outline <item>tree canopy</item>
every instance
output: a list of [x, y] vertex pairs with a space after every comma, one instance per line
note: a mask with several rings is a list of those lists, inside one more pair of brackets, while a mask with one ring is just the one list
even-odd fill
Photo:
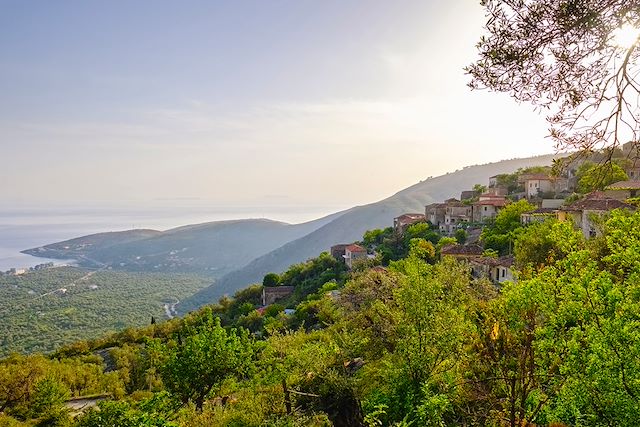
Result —
[[517, 100], [531, 103], [548, 111], [548, 120], [551, 125], [551, 135], [561, 148], [576, 148], [589, 149], [614, 148], [624, 142], [640, 140], [640, 129], [637, 118], [640, 90], [638, 58], [640, 54], [637, 28], [640, 24], [640, 0], [483, 0], [487, 21], [485, 28], [488, 34], [482, 37], [478, 43], [479, 59], [466, 69], [472, 79], [470, 86], [508, 93]]

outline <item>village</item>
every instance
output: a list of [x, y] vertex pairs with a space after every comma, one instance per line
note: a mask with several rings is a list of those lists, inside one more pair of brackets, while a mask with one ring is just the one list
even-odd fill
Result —
[[[426, 205], [424, 213], [405, 213], [393, 219], [393, 228], [395, 235], [402, 236], [409, 226], [420, 223], [427, 223], [444, 237], [454, 237], [458, 231], [464, 230], [465, 241], [444, 246], [440, 249], [440, 256], [449, 256], [468, 263], [474, 278], [485, 278], [496, 285], [517, 279], [513, 269], [514, 259], [512, 254], [497, 256], [484, 248], [480, 236], [483, 229], [494, 221], [499, 212], [511, 203], [526, 199], [535, 209], [522, 213], [519, 220], [523, 226], [553, 218], [560, 221], [570, 221], [587, 239], [599, 235], [598, 218], [615, 209], [636, 210], [632, 200], [640, 195], [640, 165], [635, 161], [640, 156], [632, 143], [627, 143], [616, 153], [616, 158], [622, 161], [627, 179], [606, 185], [602, 191], [593, 191], [582, 195], [578, 195], [578, 170], [589, 161], [605, 162], [611, 159], [599, 152], [590, 159], [571, 159], [560, 174], [553, 174], [550, 167], [531, 168], [535, 171], [519, 171], [515, 173], [491, 176], [486, 186], [476, 184], [475, 189], [462, 191], [459, 199], [451, 198], [442, 202]], [[357, 242], [332, 246], [331, 255], [342, 261], [351, 269], [360, 262], [377, 257], [374, 251], [369, 250]]]

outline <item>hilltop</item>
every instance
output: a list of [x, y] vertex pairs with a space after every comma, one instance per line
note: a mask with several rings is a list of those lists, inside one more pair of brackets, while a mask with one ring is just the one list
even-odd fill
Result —
[[234, 292], [260, 280], [267, 272], [281, 272], [291, 265], [316, 256], [336, 244], [358, 240], [366, 230], [388, 227], [393, 222], [393, 218], [407, 212], [424, 212], [425, 205], [452, 197], [459, 197], [462, 191], [471, 189], [475, 184], [488, 182], [490, 176], [505, 173], [511, 173], [520, 168], [550, 165], [556, 155], [546, 155], [520, 159], [514, 159], [481, 165], [470, 166], [441, 176], [426, 179], [387, 198], [377, 202], [352, 208], [340, 214], [322, 226], [253, 260], [243, 267], [224, 276], [215, 283], [182, 302], [177, 308], [183, 313], [208, 303], [214, 302], [220, 297]]
[[215, 277], [241, 267], [256, 258], [290, 241], [306, 235], [335, 218], [335, 214], [312, 221], [295, 225], [264, 219], [254, 219], [212, 222], [179, 227], [164, 231], [150, 230], [133, 230], [94, 234], [23, 251], [23, 253], [43, 257], [75, 260], [83, 267], [102, 267], [107, 266], [124, 271], [197, 273]]

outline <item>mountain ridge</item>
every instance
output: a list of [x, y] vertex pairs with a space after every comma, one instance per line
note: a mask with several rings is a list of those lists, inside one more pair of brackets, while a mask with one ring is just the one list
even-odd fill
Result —
[[253, 260], [243, 267], [223, 276], [213, 284], [181, 302], [177, 309], [183, 314], [204, 304], [214, 302], [221, 297], [260, 281], [264, 275], [270, 272], [282, 272], [291, 265], [316, 256], [335, 244], [352, 242], [360, 239], [365, 231], [376, 228], [384, 228], [393, 225], [393, 218], [409, 211], [423, 212], [425, 205], [453, 197], [459, 197], [461, 191], [471, 189], [474, 184], [486, 184], [490, 176], [502, 173], [511, 173], [520, 168], [551, 164], [552, 160], [563, 155], [551, 154], [520, 159], [512, 159], [480, 165], [468, 166], [453, 172], [424, 180], [397, 192], [390, 196], [373, 203], [354, 207], [347, 210], [330, 222], [309, 233]]

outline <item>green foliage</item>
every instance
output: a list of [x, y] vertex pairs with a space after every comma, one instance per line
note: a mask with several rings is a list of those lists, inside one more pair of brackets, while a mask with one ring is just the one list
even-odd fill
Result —
[[582, 234], [574, 229], [570, 222], [557, 222], [554, 218], [544, 222], [532, 224], [525, 228], [523, 232], [517, 236], [514, 246], [515, 263], [521, 270], [529, 266], [541, 268], [567, 256], [569, 252], [579, 247], [583, 239]]
[[279, 275], [276, 273], [269, 273], [264, 276], [262, 284], [266, 287], [271, 287], [276, 286], [280, 283], [281, 279]]
[[497, 214], [494, 222], [482, 230], [481, 239], [484, 243], [485, 249], [492, 249], [497, 251], [501, 256], [512, 252], [513, 244], [517, 237], [524, 229], [521, 223], [521, 214], [535, 210], [535, 207], [525, 200], [509, 204]]
[[152, 315], [157, 319], [166, 318], [163, 305], [173, 303], [208, 285], [211, 281], [203, 277], [181, 274], [129, 273], [110, 271], [93, 272], [71, 267], [62, 267], [32, 272], [18, 276], [0, 276], [0, 316], [3, 320], [0, 324], [0, 357], [12, 351], [23, 352], [48, 351], [80, 339], [90, 338], [123, 329], [128, 326], [142, 326], [148, 324]]
[[487, 189], [487, 186], [480, 184], [475, 184], [472, 189], [476, 194], [476, 196], [486, 193]]
[[424, 261], [430, 261], [434, 260], [436, 252], [434, 247], [432, 243], [424, 239], [420, 238], [412, 238], [409, 243], [409, 257], [414, 257], [420, 259]]
[[[416, 236], [408, 240], [407, 256], [389, 263], [389, 267], [367, 269], [346, 275], [324, 256], [296, 266], [281, 275], [292, 284], [312, 291], [271, 306], [262, 317], [254, 307], [262, 287], [256, 285], [186, 317], [67, 346], [52, 357], [12, 355], [0, 361], [0, 423], [36, 425], [123, 426], [347, 426], [540, 425], [631, 426], [640, 424], [640, 327], [640, 213], [615, 211], [603, 219], [602, 236], [587, 241], [570, 224], [551, 221], [531, 225], [516, 232], [515, 255], [521, 270], [517, 282], [505, 284], [499, 290], [486, 280], [469, 278], [469, 267], [450, 258], [435, 262], [432, 242]], [[68, 396], [105, 395], [113, 398], [71, 421], [61, 404]], [[516, 208], [494, 225], [497, 231], [513, 230]], [[286, 305], [296, 307], [295, 314], [285, 315], [282, 311]], [[340, 277], [320, 284], [316, 284], [324, 277]], [[418, 226], [412, 233], [424, 233], [426, 228]], [[256, 334], [251, 339], [241, 324]]]
[[454, 237], [458, 243], [462, 244], [466, 244], [465, 243], [467, 239], [467, 232], [463, 229], [459, 229], [455, 231], [454, 236]]
[[210, 311], [199, 320], [199, 324], [192, 326], [188, 324], [178, 336], [177, 340], [164, 345], [162, 351], [167, 359], [160, 367], [160, 372], [167, 390], [183, 403], [193, 402], [200, 411], [205, 399], [211, 391], [220, 386], [225, 379], [232, 377], [242, 377], [248, 373], [253, 355], [253, 344], [249, 339], [246, 331], [241, 330], [237, 332], [233, 329], [228, 332], [220, 325], [220, 319], [214, 318]]
[[614, 162], [608, 162], [604, 164], [595, 164], [588, 162], [584, 162], [579, 168], [576, 175], [578, 179], [578, 191], [583, 194], [598, 190], [602, 190], [608, 185], [620, 181], [628, 180], [629, 179], [623, 168]]
[[57, 379], [51, 376], [47, 376], [40, 380], [35, 384], [30, 406], [30, 416], [35, 418], [40, 417], [50, 418], [55, 417], [64, 411], [64, 404], [70, 396], [70, 391], [67, 386]]

